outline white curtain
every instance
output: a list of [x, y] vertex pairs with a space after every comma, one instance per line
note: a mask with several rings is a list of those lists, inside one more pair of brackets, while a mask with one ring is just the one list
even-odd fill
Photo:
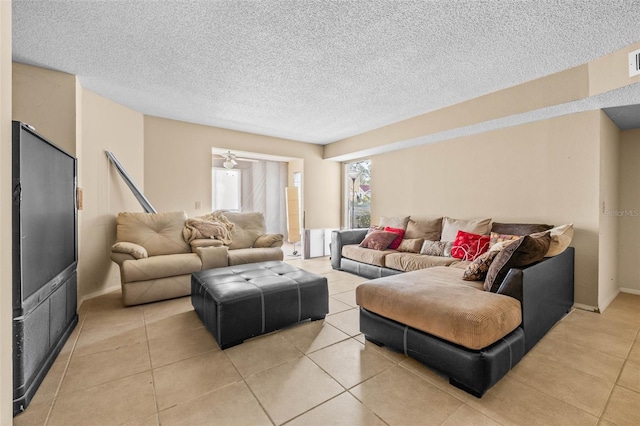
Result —
[[267, 232], [283, 234], [286, 241], [286, 214], [285, 191], [287, 184], [287, 164], [282, 162], [266, 161], [250, 162], [250, 167], [242, 168], [242, 204], [241, 211], [247, 212], [252, 211], [263, 212], [265, 219]]

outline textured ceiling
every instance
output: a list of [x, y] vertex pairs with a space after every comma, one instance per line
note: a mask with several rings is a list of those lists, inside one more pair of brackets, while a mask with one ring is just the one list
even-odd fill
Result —
[[[13, 1], [13, 61], [59, 70], [77, 75], [83, 87], [146, 114], [314, 143], [331, 142], [591, 61], [640, 40], [640, 0], [405, 1], [399, 0], [347, 1], [236, 1]], [[610, 106], [625, 105], [622, 99]]]

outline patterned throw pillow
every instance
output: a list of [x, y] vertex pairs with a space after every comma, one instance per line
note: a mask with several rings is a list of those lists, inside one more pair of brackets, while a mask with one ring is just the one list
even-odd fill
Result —
[[451, 252], [452, 257], [467, 261], [473, 261], [479, 256], [488, 251], [489, 247], [490, 237], [487, 235], [480, 235], [459, 230], [455, 239]]
[[394, 250], [398, 249], [403, 239], [405, 232], [405, 230], [400, 228], [386, 227], [385, 226], [384, 231], [388, 232], [392, 232], [396, 234], [397, 234], [397, 236], [393, 242], [388, 246], [389, 249]]
[[521, 237], [520, 236], [507, 234], [500, 234], [495, 232], [491, 232], [490, 237], [490, 247], [494, 246], [495, 244], [500, 243], [507, 241], [512, 241], [516, 240]]
[[420, 251], [420, 254], [434, 256], [450, 256], [450, 247], [448, 251], [449, 253], [447, 255], [447, 246], [451, 246], [451, 242], [439, 241], [424, 240], [424, 242]]
[[384, 230], [384, 227], [376, 225], [372, 225], [368, 230], [367, 235], [371, 234], [373, 231], [380, 230]]
[[359, 246], [364, 248], [368, 248], [376, 250], [384, 250], [396, 239], [397, 235], [396, 233], [384, 231], [376, 230], [367, 235], [363, 241], [361, 242]]
[[489, 251], [484, 253], [475, 259], [466, 269], [463, 275], [463, 280], [472, 281], [483, 281], [486, 277], [488, 271], [494, 259], [499, 252], [500, 251]]

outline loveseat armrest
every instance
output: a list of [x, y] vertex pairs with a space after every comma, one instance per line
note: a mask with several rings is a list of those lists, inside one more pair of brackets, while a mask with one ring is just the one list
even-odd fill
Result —
[[219, 240], [210, 238], [205, 238], [207, 239], [195, 239], [190, 242], [191, 249], [193, 253], [197, 252], [198, 247], [199, 248], [210, 247], [219, 247], [223, 245], [223, 242]]
[[258, 237], [253, 244], [253, 248], [273, 248], [282, 247], [284, 238], [282, 234], [263, 234]]
[[111, 250], [110, 256], [112, 260], [120, 266], [122, 266], [122, 263], [127, 260], [134, 260], [148, 258], [148, 254], [147, 250], [143, 247], [137, 244], [129, 242], [119, 242], [112, 245]]
[[202, 264], [202, 270], [211, 269], [229, 266], [228, 255], [228, 247], [223, 245], [214, 247], [212, 246], [198, 247], [194, 250], [200, 257]]
[[359, 228], [361, 229], [339, 230], [333, 230], [331, 236], [331, 264], [333, 269], [340, 270], [341, 268], [342, 247], [345, 245], [354, 244], [359, 244], [363, 241], [367, 234], [368, 230], [367, 228]]

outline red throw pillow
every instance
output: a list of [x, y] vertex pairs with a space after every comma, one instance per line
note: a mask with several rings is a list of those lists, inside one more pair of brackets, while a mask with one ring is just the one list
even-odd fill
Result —
[[490, 236], [486, 235], [480, 235], [466, 232], [462, 230], [458, 231], [451, 252], [452, 257], [464, 260], [472, 261], [484, 253], [488, 251], [490, 243]]
[[394, 241], [388, 246], [388, 249], [397, 250], [401, 243], [404, 237], [405, 231], [404, 229], [398, 228], [386, 227], [385, 226], [384, 231], [391, 232], [398, 234], [398, 238], [397, 236]]

